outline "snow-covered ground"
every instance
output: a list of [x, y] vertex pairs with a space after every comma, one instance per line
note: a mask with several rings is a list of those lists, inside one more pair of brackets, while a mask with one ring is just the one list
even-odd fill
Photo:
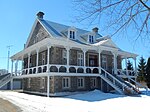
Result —
[[149, 111], [150, 99], [150, 90], [147, 95], [143, 90], [143, 94], [142, 94], [138, 96], [128, 96], [113, 94], [108, 93], [104, 93], [98, 90], [93, 90], [95, 91], [88, 92], [81, 94], [72, 95], [63, 97], [49, 97], [51, 98], [40, 96], [32, 95], [21, 93], [8, 91], [2, 92], [1, 90], [0, 95], [0, 97], [4, 99], [8, 100], [18, 106], [24, 111], [22, 112], [136, 112]]

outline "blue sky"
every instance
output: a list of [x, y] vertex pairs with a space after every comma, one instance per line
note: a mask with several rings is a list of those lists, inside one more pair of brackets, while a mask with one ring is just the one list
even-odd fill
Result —
[[[0, 69], [6, 69], [7, 67], [7, 54], [8, 50], [7, 46], [12, 44], [10, 55], [12, 55], [21, 50], [22, 50], [30, 32], [33, 24], [36, 18], [36, 13], [39, 11], [43, 11], [45, 14], [44, 19], [72, 26], [85, 29], [90, 31], [94, 26], [88, 26], [75, 22], [71, 22], [76, 20], [74, 18], [75, 11], [72, 2], [72, 0], [25, 0], [0, 0], [0, 40], [1, 38], [0, 45]], [[134, 44], [132, 43], [134, 42], [129, 39], [133, 37], [130, 36], [130, 34], [128, 39], [124, 34], [119, 34], [119, 36], [117, 35], [113, 37], [112, 38], [115, 43], [123, 50], [135, 53], [139, 55], [138, 60], [140, 56], [143, 56], [146, 60], [150, 55], [150, 46], [147, 45], [149, 44], [143, 44], [140, 39]], [[101, 32], [101, 28], [99, 34], [105, 35], [109, 35], [110, 31], [105, 31]]]

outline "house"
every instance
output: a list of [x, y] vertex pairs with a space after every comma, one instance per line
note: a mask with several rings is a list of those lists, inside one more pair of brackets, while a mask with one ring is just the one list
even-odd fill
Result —
[[[132, 58], [136, 64], [136, 60], [137, 54], [136, 54], [121, 50], [112, 40], [109, 36], [103, 36], [99, 34], [97, 27], [92, 29], [92, 31], [88, 31], [71, 26], [68, 26], [46, 20], [43, 18], [44, 14], [43, 12], [39, 12], [33, 26], [29, 36], [25, 45], [25, 48], [11, 57], [12, 63], [12, 71], [11, 78], [7, 79], [12, 83], [14, 79], [23, 79], [23, 91], [25, 92], [50, 96], [56, 96], [70, 94], [76, 92], [84, 91], [88, 91], [98, 89], [102, 91], [107, 92], [115, 91], [121, 94], [128, 94], [126, 95], [138, 94], [138, 90], [129, 83], [128, 83], [122, 79], [127, 79], [137, 84], [136, 80], [136, 65], [134, 71], [127, 70], [122, 70], [122, 64], [121, 64], [124, 59], [127, 63], [127, 58]], [[22, 69], [18, 71], [18, 63], [20, 60], [22, 63]], [[13, 84], [11, 84], [11, 89], [13, 89]]]

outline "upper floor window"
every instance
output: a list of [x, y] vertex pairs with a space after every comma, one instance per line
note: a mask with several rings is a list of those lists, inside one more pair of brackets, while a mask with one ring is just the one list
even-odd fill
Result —
[[41, 55], [42, 55], [42, 65], [45, 65], [46, 63], [46, 55], [44, 51]]
[[77, 56], [78, 58], [77, 62], [78, 66], [82, 66], [83, 64], [83, 53], [80, 52], [79, 51]]
[[63, 53], [63, 59], [67, 59], [67, 52], [64, 48], [62, 55]]
[[94, 43], [94, 36], [93, 35], [89, 35], [89, 41], [90, 43]]
[[75, 39], [75, 31], [71, 30], [69, 32], [70, 35], [69, 36], [70, 39]]

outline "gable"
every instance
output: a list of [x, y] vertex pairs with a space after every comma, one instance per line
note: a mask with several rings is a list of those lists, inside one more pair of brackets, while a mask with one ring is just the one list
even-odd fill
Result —
[[50, 37], [50, 36], [43, 26], [40, 24], [41, 23], [37, 21], [35, 24], [35, 26], [33, 26], [32, 30], [29, 36], [28, 40], [26, 44], [26, 48], [44, 39]]
[[118, 48], [118, 46], [110, 39], [108, 39], [108, 40], [102, 43], [101, 45], [104, 46], [114, 48]]

